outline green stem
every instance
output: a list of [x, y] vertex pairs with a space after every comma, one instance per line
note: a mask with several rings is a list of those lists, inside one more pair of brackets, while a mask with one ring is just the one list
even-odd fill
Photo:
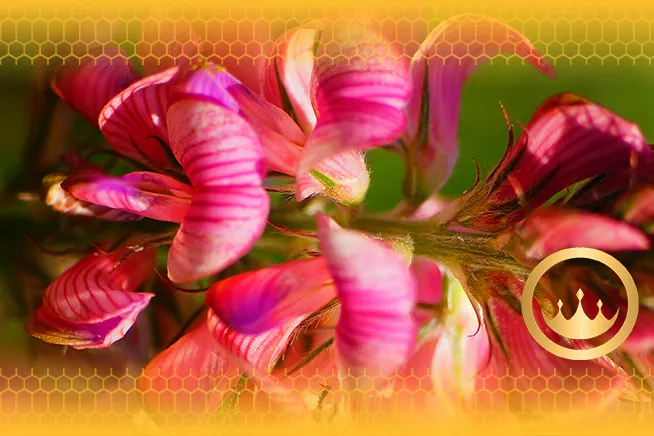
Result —
[[[494, 235], [470, 233], [450, 230], [436, 222], [420, 222], [391, 220], [368, 217], [360, 217], [350, 221], [347, 226], [384, 237], [403, 236], [409, 235], [412, 239], [414, 246], [414, 254], [445, 263], [459, 265], [485, 270], [497, 270], [510, 272], [524, 278], [528, 277], [530, 270], [517, 261], [514, 257], [507, 254], [493, 246]], [[297, 214], [282, 214], [271, 215], [271, 221], [280, 222], [290, 227], [297, 226], [304, 229], [315, 229], [315, 222], [313, 218]]]
[[491, 243], [494, 237], [484, 234], [478, 234], [453, 231], [433, 223], [425, 222], [391, 221], [372, 218], [359, 218], [350, 223], [351, 226], [368, 232], [384, 235], [410, 235], [414, 245], [414, 254], [446, 263], [452, 263], [480, 269], [493, 270], [504, 270], [526, 278], [531, 272], [511, 256], [497, 249]]

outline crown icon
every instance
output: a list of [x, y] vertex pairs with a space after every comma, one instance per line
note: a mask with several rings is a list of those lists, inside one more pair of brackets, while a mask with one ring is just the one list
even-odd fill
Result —
[[602, 300], [598, 301], [597, 305], [600, 310], [594, 320], [590, 320], [581, 306], [581, 301], [584, 295], [583, 291], [580, 288], [576, 294], [579, 301], [576, 312], [569, 320], [564, 317], [561, 309], [563, 305], [560, 299], [557, 304], [559, 310], [554, 318], [549, 319], [543, 313], [545, 322], [553, 331], [565, 337], [572, 339], [588, 339], [596, 337], [610, 329], [617, 319], [618, 312], [609, 320], [602, 313], [601, 308], [603, 305]]

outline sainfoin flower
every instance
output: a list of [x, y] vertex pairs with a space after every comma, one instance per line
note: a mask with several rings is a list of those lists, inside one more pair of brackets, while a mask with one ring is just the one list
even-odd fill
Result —
[[[111, 148], [137, 167], [123, 175], [95, 166], [74, 165], [66, 176], [53, 177], [47, 202], [59, 212], [116, 221], [153, 220], [171, 224], [164, 233], [108, 253], [94, 252], [55, 280], [45, 292], [43, 304], [30, 321], [28, 332], [49, 341], [81, 348], [106, 347], [121, 339], [154, 294], [136, 291], [154, 274], [154, 253], [164, 245], [168, 280], [178, 284], [209, 280], [201, 313], [172, 344], [148, 363], [139, 382], [146, 410], [212, 415], [251, 394], [252, 404], [323, 415], [340, 411], [442, 411], [451, 407], [532, 410], [543, 403], [570, 406], [608, 402], [627, 384], [621, 378], [630, 368], [649, 369], [649, 310], [644, 308], [633, 337], [615, 354], [583, 363], [561, 359], [542, 349], [530, 335], [521, 316], [520, 301], [528, 271], [549, 254], [568, 247], [594, 247], [624, 258], [641, 289], [654, 293], [649, 254], [652, 238], [652, 151], [638, 126], [597, 104], [570, 93], [553, 96], [539, 107], [514, 144], [511, 122], [509, 147], [495, 170], [459, 198], [447, 199], [438, 192], [451, 174], [458, 155], [457, 135], [461, 93], [466, 80], [480, 64], [501, 53], [515, 54], [551, 77], [553, 72], [525, 36], [495, 19], [465, 14], [442, 22], [426, 39], [409, 61], [372, 26], [339, 21], [290, 30], [278, 38], [261, 73], [260, 89], [250, 88], [219, 64], [202, 61], [149, 70], [140, 79], [128, 63], [112, 63], [105, 58], [60, 71], [53, 84], [59, 95], [99, 128]], [[573, 348], [590, 347], [603, 338], [571, 341], [548, 328], [543, 316], [554, 315], [557, 299], [569, 303], [580, 286], [587, 289], [583, 310], [615, 312], [626, 303], [621, 287], [590, 265], [573, 265], [547, 275], [534, 305], [540, 327], [552, 341]], [[383, 217], [365, 216], [359, 207], [370, 184], [364, 152], [380, 146], [401, 152], [406, 166], [404, 205]], [[295, 193], [295, 201], [271, 202], [269, 192]], [[274, 186], [280, 174], [294, 181], [291, 186]], [[266, 230], [266, 223], [285, 234], [283, 242]], [[275, 261], [253, 252], [277, 249]]]

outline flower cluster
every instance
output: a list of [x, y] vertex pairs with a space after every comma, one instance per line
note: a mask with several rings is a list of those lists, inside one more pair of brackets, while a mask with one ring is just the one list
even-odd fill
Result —
[[[103, 56], [59, 69], [51, 82], [54, 92], [96, 126], [128, 170], [120, 174], [75, 154], [67, 154], [67, 173], [50, 181], [47, 203], [62, 214], [116, 222], [144, 221], [149, 231], [127, 232], [106, 242], [63, 273], [45, 291], [42, 305], [29, 321], [28, 332], [46, 341], [79, 349], [109, 347], [124, 336], [156, 294], [152, 281], [162, 281], [172, 287], [205, 286], [204, 306], [179, 338], [147, 364], [141, 382], [146, 409], [170, 410], [185, 407], [213, 415], [232, 396], [235, 388], [224, 381], [241, 376], [272, 403], [302, 414], [329, 407], [352, 412], [398, 407], [439, 411], [448, 404], [511, 404], [516, 399], [487, 384], [485, 398], [476, 395], [487, 374], [510, 375], [515, 390], [533, 388], [533, 376], [607, 374], [649, 370], [651, 359], [648, 297], [653, 291], [651, 246], [654, 217], [654, 155], [638, 127], [598, 104], [572, 94], [556, 95], [543, 102], [515, 142], [508, 114], [509, 146], [498, 167], [459, 198], [447, 199], [438, 194], [457, 162], [457, 132], [462, 88], [476, 68], [500, 52], [517, 55], [546, 75], [555, 75], [526, 37], [496, 19], [464, 14], [445, 21], [434, 29], [411, 58], [369, 26], [347, 22], [309, 25], [280, 35], [263, 67], [231, 71], [201, 57], [188, 63], [146, 69], [142, 78], [131, 63], [114, 61], [121, 51], [105, 47]], [[537, 346], [522, 320], [519, 300], [530, 268], [556, 250], [578, 246], [598, 248], [621, 257], [635, 278], [644, 301], [635, 331], [619, 350], [605, 358], [581, 362], [559, 359]], [[626, 304], [624, 288], [594, 264], [574, 264], [548, 274], [534, 304], [551, 311], [557, 300], [571, 301], [580, 286], [593, 291], [584, 302], [589, 314], [600, 297], [613, 314]], [[381, 146], [402, 154], [406, 163], [405, 202], [385, 216], [366, 216], [360, 207], [370, 183], [364, 152]], [[591, 379], [562, 403], [620, 392], [615, 376], [601, 386]], [[572, 341], [549, 330], [541, 318], [540, 326], [552, 340], [573, 348], [593, 346], [593, 341]], [[195, 391], [181, 405], [179, 389], [187, 376], [193, 376]], [[412, 386], [409, 376], [425, 378]], [[165, 260], [165, 272], [154, 274]]]

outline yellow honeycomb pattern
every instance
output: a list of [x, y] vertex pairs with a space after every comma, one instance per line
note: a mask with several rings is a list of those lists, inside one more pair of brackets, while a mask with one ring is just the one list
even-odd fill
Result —
[[[365, 396], [365, 417], [373, 422], [391, 418], [396, 422], [398, 416], [409, 420], [427, 414], [433, 418], [446, 411], [464, 414], [467, 418], [487, 422], [513, 420], [537, 422], [552, 414], [591, 414], [599, 418], [629, 422], [654, 412], [651, 401], [652, 374], [644, 375], [596, 376], [561, 373], [523, 375], [493, 374], [478, 378], [477, 385], [466, 393], [435, 387], [429, 374], [390, 378], [360, 376], [348, 392], [326, 382], [333, 374], [298, 373], [287, 385], [284, 392], [263, 388], [241, 376], [199, 377], [188, 373], [178, 376], [148, 378], [137, 372], [123, 372], [79, 370], [5, 370], [0, 371], [0, 425], [33, 424], [115, 424], [132, 422], [139, 413], [158, 425], [274, 425], [309, 422], [327, 425], [347, 417], [344, 404]], [[159, 380], [150, 384], [144, 380]]]
[[[635, 63], [650, 65], [654, 56], [654, 7], [594, 8], [503, 7], [499, 6], [467, 7], [345, 8], [322, 6], [290, 7], [277, 6], [269, 7], [165, 6], [155, 8], [93, 6], [83, 3], [71, 6], [46, 5], [37, 6], [0, 6], [0, 63], [51, 63], [101, 55], [92, 48], [112, 44], [119, 45], [126, 53], [146, 62], [169, 63], [202, 55], [229, 64], [251, 63], [267, 58], [275, 40], [287, 30], [314, 21], [328, 22], [341, 19], [360, 19], [380, 30], [407, 53], [413, 53], [430, 31], [444, 20], [455, 15], [471, 12], [498, 18], [525, 34], [552, 63], [608, 64]], [[200, 44], [196, 47], [188, 31], [192, 27]], [[142, 38], [141, 29], [150, 29], [147, 38]]]

